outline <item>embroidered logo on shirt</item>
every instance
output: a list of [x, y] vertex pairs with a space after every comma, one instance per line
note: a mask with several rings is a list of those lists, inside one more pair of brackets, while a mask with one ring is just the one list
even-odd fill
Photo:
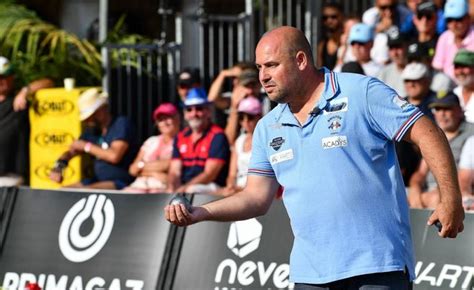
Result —
[[348, 109], [348, 98], [346, 97], [344, 98], [338, 99], [330, 102], [329, 106], [325, 109], [323, 113], [324, 115], [329, 114], [342, 112], [346, 112]]
[[342, 117], [338, 115], [336, 115], [329, 118], [328, 119], [328, 128], [331, 132], [331, 134], [335, 134], [339, 132], [342, 126]]
[[286, 141], [281, 137], [277, 137], [275, 138], [270, 142], [270, 146], [276, 151], [278, 151], [284, 143]]
[[347, 146], [348, 142], [347, 137], [345, 136], [330, 136], [332, 137], [327, 137], [322, 139], [322, 145], [323, 149], [330, 149], [339, 147], [343, 147]]
[[393, 103], [394, 103], [402, 109], [405, 109], [409, 104], [406, 99], [401, 97], [397, 95], [393, 97]]
[[270, 161], [271, 165], [272, 165], [285, 161], [293, 159], [294, 155], [293, 156], [293, 151], [292, 149], [288, 149], [281, 152], [274, 154], [270, 156]]

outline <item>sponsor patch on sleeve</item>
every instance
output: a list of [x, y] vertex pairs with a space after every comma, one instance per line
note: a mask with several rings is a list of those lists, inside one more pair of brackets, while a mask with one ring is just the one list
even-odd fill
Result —
[[395, 95], [393, 99], [393, 103], [394, 103], [402, 109], [404, 109], [409, 105], [408, 101], [404, 98], [400, 97], [402, 96]]

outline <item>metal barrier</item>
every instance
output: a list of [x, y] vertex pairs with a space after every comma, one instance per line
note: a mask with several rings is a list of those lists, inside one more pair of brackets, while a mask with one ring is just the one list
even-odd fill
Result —
[[152, 135], [155, 129], [154, 124], [151, 119], [153, 109], [159, 104], [163, 102], [171, 102], [176, 103], [177, 99], [176, 88], [176, 76], [179, 71], [181, 66], [180, 59], [180, 46], [174, 43], [167, 44], [149, 44], [125, 45], [107, 44], [107, 54], [106, 81], [110, 96], [111, 110], [114, 115], [124, 115], [130, 118], [134, 123], [137, 128], [137, 135], [139, 142], [143, 142], [148, 136]]

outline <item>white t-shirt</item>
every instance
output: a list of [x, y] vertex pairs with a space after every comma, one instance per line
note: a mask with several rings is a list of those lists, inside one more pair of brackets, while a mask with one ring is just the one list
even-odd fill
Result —
[[460, 158], [459, 164], [459, 168], [462, 169], [469, 169], [474, 170], [474, 136], [470, 136], [466, 141], [463, 146]]
[[463, 108], [465, 116], [466, 121], [472, 123], [474, 123], [474, 93], [472, 93], [470, 98], [468, 102], [466, 103], [465, 104], [464, 99], [462, 93], [462, 88], [463, 87], [459, 86], [452, 91], [458, 96], [462, 108]]
[[235, 148], [237, 155], [237, 168], [236, 185], [243, 188], [246, 185], [248, 168], [250, 160], [251, 154], [251, 150], [249, 151], [244, 151], [244, 145], [247, 134], [245, 133], [243, 134], [242, 134], [236, 139], [235, 144]]

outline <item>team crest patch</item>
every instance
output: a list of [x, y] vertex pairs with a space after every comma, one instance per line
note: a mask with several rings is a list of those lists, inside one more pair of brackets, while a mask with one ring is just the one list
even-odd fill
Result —
[[342, 117], [338, 115], [336, 115], [329, 118], [328, 119], [328, 128], [331, 132], [331, 134], [339, 133], [342, 126]]
[[270, 145], [275, 151], [279, 150], [284, 143], [286, 141], [281, 137], [278, 137], [274, 138], [270, 143]]
[[402, 109], [404, 109], [409, 105], [408, 101], [404, 98], [401, 97], [397, 95], [393, 97], [393, 103], [394, 103]]

